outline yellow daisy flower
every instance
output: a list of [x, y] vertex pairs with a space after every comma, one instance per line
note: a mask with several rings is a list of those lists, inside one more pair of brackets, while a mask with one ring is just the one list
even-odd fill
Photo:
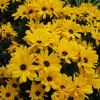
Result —
[[96, 51], [91, 49], [92, 48], [88, 48], [86, 49], [82, 49], [81, 53], [80, 51], [80, 56], [78, 65], [79, 69], [80, 67], [84, 67], [85, 71], [88, 73], [92, 73], [94, 69], [92, 68], [95, 68], [95, 64], [97, 63], [98, 59], [98, 54], [97, 56]]
[[80, 75], [81, 75], [86, 78], [87, 78], [88, 82], [88, 84], [92, 85], [94, 88], [99, 89], [100, 89], [100, 78], [98, 74], [98, 72], [97, 74], [94, 69], [94, 72], [89, 74], [90, 73], [85, 73], [87, 72], [83, 69], [85, 68], [80, 68]]
[[57, 86], [57, 91], [64, 92], [66, 92], [66, 94], [68, 93], [66, 91], [69, 89], [70, 89], [70, 88], [72, 84], [72, 77], [69, 77], [65, 74], [61, 74], [58, 80], [56, 81], [55, 82]]
[[1, 100], [14, 100], [14, 97], [18, 95], [18, 93], [15, 89], [8, 85], [5, 87], [1, 86], [0, 89], [0, 94]]
[[[98, 8], [95, 6], [94, 6], [90, 3], [82, 3], [80, 7], [79, 6], [79, 10], [80, 14], [79, 15], [81, 20], [85, 20], [89, 22], [93, 22], [91, 21], [98, 19], [96, 20], [100, 20], [100, 17], [99, 12], [100, 12]], [[81, 16], [80, 17], [80, 15], [81, 15]]]
[[99, 45], [100, 45], [100, 32], [98, 30], [94, 30], [92, 33], [92, 37], [96, 40], [96, 44]]
[[19, 91], [20, 90], [19, 85], [20, 85], [18, 81], [16, 80], [18, 79], [12, 78], [6, 81], [7, 85], [12, 87], [13, 88], [17, 91]]
[[12, 73], [12, 77], [15, 78], [19, 78], [19, 81], [20, 83], [28, 81], [27, 80], [27, 78], [31, 80], [33, 80], [33, 78], [37, 76], [35, 72], [36, 67], [33, 65], [32, 65], [34, 57], [34, 55], [32, 54], [30, 54], [30, 52], [27, 47], [23, 46], [19, 46], [21, 47], [16, 48], [16, 52], [12, 54], [12, 57], [9, 64], [7, 66], [8, 70]]
[[57, 87], [57, 88], [55, 92], [53, 93], [51, 97], [52, 97], [52, 100], [68, 100], [70, 94], [73, 90], [74, 89], [73, 86], [72, 78], [71, 77], [67, 77], [67, 75], [65, 74], [61, 74], [58, 80], [56, 82], [55, 80]]
[[0, 10], [3, 12], [5, 9], [6, 11], [9, 4], [10, 0], [2, 0], [4, 1], [0, 0]]
[[43, 70], [50, 70], [47, 68], [53, 68], [55, 71], [55, 69], [59, 71], [60, 71], [61, 67], [60, 63], [60, 59], [57, 54], [54, 53], [54, 52], [50, 54], [49, 55], [49, 51], [47, 50], [43, 51], [42, 51], [37, 55], [38, 63], [40, 67], [40, 71]]
[[40, 100], [38, 99], [43, 100], [44, 100], [44, 96], [45, 90], [43, 89], [43, 85], [41, 84], [37, 84], [34, 82], [32, 82], [31, 89], [32, 90], [28, 90], [25, 92], [30, 93], [29, 97], [31, 97], [31, 100]]
[[6, 67], [2, 66], [1, 68], [0, 66], [0, 78], [7, 77], [7, 78], [11, 77], [11, 73], [8, 71]]
[[79, 77], [74, 77], [74, 82], [72, 86], [72, 91], [66, 90], [69, 91], [69, 96], [73, 97], [75, 100], [83, 100], [86, 98], [84, 97], [88, 97], [84, 94], [92, 94], [93, 93], [92, 86], [93, 85], [89, 85], [87, 79], [82, 76], [77, 76]]
[[[26, 40], [27, 42], [31, 47], [32, 48], [36, 46], [39, 48], [41, 48], [49, 46], [50, 43], [52, 43], [52, 39], [50, 39], [51, 37], [51, 33], [47, 31], [47, 30], [43, 28], [44, 29], [39, 29], [39, 28], [35, 30], [33, 31], [35, 32], [32, 32], [28, 31], [30, 30], [26, 31], [26, 36], [24, 38], [25, 42]], [[44, 37], [45, 37], [45, 38], [44, 39]]]
[[32, 1], [34, 2], [30, 1], [32, 2], [25, 5], [26, 7], [27, 13], [27, 17], [28, 19], [32, 19], [33, 21], [33, 19], [37, 20], [38, 19], [39, 20], [38, 12], [40, 12], [38, 10], [39, 6], [36, 0]]
[[70, 59], [71, 60], [73, 60], [73, 61], [77, 60], [78, 50], [78, 44], [74, 41], [69, 41], [66, 39], [61, 39], [59, 43], [58, 42], [58, 46], [53, 49], [58, 53], [61, 58], [65, 59], [67, 63], [71, 63]]
[[27, 26], [31, 29], [29, 30], [32, 31], [32, 32], [37, 29], [39, 28], [43, 28], [43, 24], [38, 21], [35, 21], [35, 22], [32, 20], [28, 21], [28, 22]]
[[13, 39], [16, 35], [17, 37], [17, 34], [13, 29], [11, 24], [10, 23], [9, 21], [7, 24], [3, 24], [0, 29], [0, 37], [1, 35], [2, 39], [6, 38], [10, 38]]
[[25, 5], [21, 5], [17, 8], [17, 12], [11, 15], [14, 17], [14, 20], [18, 19], [19, 17], [22, 18], [26, 17], [27, 19], [27, 9]]
[[20, 46], [21, 45], [14, 41], [11, 41], [11, 44], [9, 48], [7, 48], [8, 52], [11, 53], [15, 52], [16, 47]]
[[49, 10], [49, 5], [48, 7], [49, 3], [49, 0], [38, 0], [37, 2], [39, 6], [39, 12], [38, 13], [41, 18], [42, 16], [44, 20], [45, 19], [47, 15], [51, 15], [52, 14]]
[[54, 15], [57, 17], [62, 16], [62, 12], [64, 4], [65, 3], [60, 0], [49, 0], [49, 9], [52, 14], [50, 16], [52, 17]]
[[80, 25], [79, 24], [75, 24], [77, 23], [72, 21], [73, 20], [66, 20], [68, 21], [65, 20], [63, 24], [62, 31], [63, 29], [62, 34], [63, 36], [69, 38], [69, 39], [72, 38], [72, 39], [75, 38], [81, 38], [81, 35], [77, 32], [81, 32], [82, 31]]
[[[58, 78], [59, 80], [59, 75], [60, 75], [59, 71], [55, 69], [54, 71], [54, 69], [50, 69], [45, 71], [40, 71], [39, 74], [39, 79], [41, 82], [41, 84], [45, 85], [45, 89], [47, 93], [51, 88], [52, 87], [54, 89], [56, 89], [56, 85], [55, 82]], [[44, 78], [44, 76], [45, 76], [45, 77]]]
[[52, 100], [68, 100], [68, 97], [66, 92], [58, 91], [54, 92], [51, 96]]

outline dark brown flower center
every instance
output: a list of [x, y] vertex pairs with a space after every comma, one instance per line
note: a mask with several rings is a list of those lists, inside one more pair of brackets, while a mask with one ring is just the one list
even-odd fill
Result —
[[10, 97], [10, 93], [6, 93], [6, 97]]
[[37, 43], [41, 44], [43, 42], [40, 40], [38, 40]]
[[86, 17], [90, 14], [86, 13], [82, 15], [84, 16], [82, 17]]
[[26, 71], [26, 65], [24, 64], [23, 63], [20, 67], [20, 69], [24, 71], [25, 69]]
[[46, 86], [44, 85], [42, 87], [44, 90]]
[[35, 93], [38, 97], [40, 95], [40, 91], [36, 91], [36, 93]]
[[13, 82], [12, 87], [17, 88], [17, 84], [15, 82], [14, 84]]
[[69, 29], [69, 33], [72, 34], [73, 34], [73, 30], [71, 29]]
[[53, 11], [55, 10], [53, 8], [49, 8]]
[[48, 76], [47, 79], [49, 82], [52, 81], [52, 77], [50, 76]]
[[63, 85], [61, 85], [60, 88], [63, 89], [66, 87]]
[[10, 37], [10, 34], [8, 32], [7, 37]]
[[47, 67], [51, 65], [50, 64], [49, 61], [44, 61], [44, 65]]
[[96, 19], [96, 17], [93, 17], [93, 19]]
[[23, 14], [26, 14], [26, 12], [23, 12]]
[[42, 7], [42, 10], [45, 11], [46, 11], [46, 7]]
[[79, 88], [81, 87], [77, 86], [75, 87]]
[[2, 8], [4, 5], [5, 4], [1, 4]]
[[29, 14], [32, 14], [33, 12], [33, 10], [29, 10]]
[[64, 56], [66, 56], [68, 53], [65, 51], [63, 51], [62, 54]]
[[88, 60], [85, 56], [84, 58], [84, 62], [87, 63], [88, 61]]
[[32, 64], [38, 66], [39, 64], [37, 62], [33, 62]]

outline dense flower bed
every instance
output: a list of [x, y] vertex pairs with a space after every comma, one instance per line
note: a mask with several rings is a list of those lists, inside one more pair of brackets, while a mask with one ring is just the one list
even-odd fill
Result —
[[92, 100], [99, 100], [100, 90], [100, 10], [95, 6], [91, 3], [83, 3], [78, 6], [71, 4], [66, 4], [64, 0], [5, 0], [0, 0], [0, 100], [83, 100], [87, 99]]

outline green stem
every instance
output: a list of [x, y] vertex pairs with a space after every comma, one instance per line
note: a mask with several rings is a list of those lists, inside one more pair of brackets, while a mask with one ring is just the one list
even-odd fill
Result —
[[75, 0], [77, 5], [78, 7], [79, 5], [79, 4], [78, 0]]
[[68, 4], [70, 4], [68, 0], [66, 0], [64, 1]]

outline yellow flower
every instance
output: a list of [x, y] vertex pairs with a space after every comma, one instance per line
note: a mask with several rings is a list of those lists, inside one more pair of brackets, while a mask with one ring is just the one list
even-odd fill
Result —
[[36, 67], [33, 65], [32, 65], [34, 57], [34, 55], [32, 54], [30, 54], [30, 52], [26, 46], [21, 46], [16, 48], [16, 52], [12, 54], [12, 57], [9, 64], [7, 66], [8, 70], [12, 73], [12, 77], [15, 78], [19, 78], [20, 83], [28, 81], [27, 80], [27, 78], [31, 80], [35, 79], [33, 78], [37, 76], [35, 72]]
[[84, 97], [88, 97], [84, 94], [92, 94], [93, 93], [92, 86], [93, 85], [89, 85], [87, 79], [80, 75], [81, 76], [75, 77], [74, 78], [73, 89], [74, 90], [70, 92], [69, 90], [69, 95], [71, 96], [76, 100], [83, 100], [86, 98]]
[[75, 61], [77, 59], [78, 51], [78, 44], [74, 41], [68, 41], [68, 40], [63, 38], [63, 40], [62, 38], [58, 44], [58, 46], [53, 49], [58, 53], [61, 58], [65, 59], [67, 63], [71, 63], [70, 59], [71, 60]]
[[2, 39], [6, 38], [10, 38], [13, 39], [16, 35], [17, 37], [17, 34], [13, 29], [9, 21], [7, 24], [3, 24], [0, 29], [0, 34], [2, 38]]
[[27, 9], [25, 5], [21, 5], [17, 8], [17, 12], [11, 15], [14, 17], [14, 20], [18, 19], [20, 16], [22, 18], [27, 17]]
[[43, 28], [43, 24], [38, 21], [34, 22], [33, 20], [30, 20], [27, 25], [30, 29], [30, 31], [35, 32], [33, 31], [39, 28]]
[[38, 15], [39, 10], [38, 12], [38, 10], [39, 6], [36, 0], [32, 0], [34, 1], [30, 1], [32, 2], [25, 5], [26, 7], [27, 15], [27, 19], [31, 19], [34, 20], [32, 19], [39, 20], [40, 19]]
[[20, 90], [19, 85], [20, 85], [18, 81], [16, 80], [18, 79], [12, 78], [6, 81], [8, 87], [9, 86], [10, 86], [14, 89], [19, 92]]
[[99, 22], [95, 20], [91, 23], [90, 23], [89, 27], [90, 26], [94, 29], [92, 31], [96, 30], [100, 30], [100, 22]]
[[55, 82], [57, 86], [56, 91], [52, 94], [51, 98], [52, 96], [52, 100], [68, 100], [70, 94], [73, 90], [74, 89], [73, 86], [72, 78], [71, 77], [67, 77], [67, 75], [65, 74], [61, 74], [59, 77], [59, 79], [55, 81]]
[[25, 92], [30, 93], [29, 97], [31, 97], [31, 100], [40, 100], [38, 99], [43, 100], [45, 99], [43, 99], [44, 97], [45, 90], [43, 89], [43, 85], [41, 84], [37, 84], [34, 82], [32, 82], [31, 89], [32, 90], [28, 90]]
[[100, 80], [99, 73], [96, 73], [94, 69], [94, 72], [89, 74], [85, 72], [87, 71], [84, 70], [84, 68], [80, 68], [80, 75], [81, 75], [86, 78], [87, 78], [88, 84], [92, 85], [94, 88], [99, 89], [100, 89]]
[[63, 27], [61, 27], [62, 31], [62, 35], [61, 33], [62, 36], [67, 38], [70, 39], [81, 38], [81, 35], [77, 32], [81, 32], [82, 31], [80, 25], [79, 24], [75, 24], [77, 23], [72, 21], [73, 20], [66, 20], [68, 21], [65, 20], [63, 24]]
[[92, 36], [95, 40], [97, 45], [100, 45], [100, 32], [98, 30], [94, 30], [92, 33]]
[[52, 87], [54, 89], [56, 89], [56, 85], [55, 82], [58, 78], [59, 80], [59, 75], [60, 75], [59, 71], [55, 69], [56, 70], [52, 69], [48, 68], [50, 69], [45, 71], [40, 71], [39, 74], [39, 79], [41, 82], [41, 84], [45, 85], [45, 89], [47, 93], [51, 88]]
[[54, 15], [57, 17], [62, 16], [62, 13], [64, 2], [63, 2], [60, 0], [49, 0], [49, 9], [52, 14], [50, 16], [52, 17]]
[[73, 20], [67, 20], [64, 18], [60, 19], [57, 19], [52, 22], [52, 23], [53, 24], [49, 23], [46, 25], [45, 26], [50, 32], [54, 32], [58, 34], [59, 34], [60, 37], [70, 39], [68, 40], [73, 39], [81, 38], [81, 35], [77, 32], [81, 32], [82, 30], [80, 25], [79, 24], [75, 24], [77, 23], [72, 21]]
[[68, 100], [68, 97], [66, 92], [59, 91], [55, 91], [51, 96], [52, 100]]
[[62, 74], [58, 77], [60, 78], [56, 81], [55, 82], [57, 86], [57, 89], [56, 90], [60, 92], [65, 92], [67, 94], [66, 90], [67, 92], [68, 88], [69, 90], [71, 86], [72, 88], [72, 77], [68, 77], [66, 74]]
[[2, 86], [0, 88], [0, 96], [1, 100], [14, 100], [14, 97], [18, 95], [18, 93], [15, 89], [8, 85], [6, 87]]
[[94, 29], [91, 25], [84, 25], [86, 26], [82, 25], [81, 30], [82, 28], [82, 32], [85, 36], [86, 35], [92, 32]]
[[[79, 12], [80, 12], [79, 16], [81, 20], [85, 20], [89, 22], [93, 22], [93, 20], [100, 20], [100, 16], [99, 15], [100, 11], [99, 10], [96, 6], [94, 6], [90, 3], [82, 3], [80, 7], [79, 8]], [[80, 17], [80, 15], [81, 15], [81, 16]]]
[[15, 51], [16, 47], [20, 46], [21, 45], [14, 41], [11, 41], [11, 44], [9, 48], [8, 47], [8, 51], [9, 53], [13, 53]]
[[46, 17], [46, 15], [51, 15], [52, 14], [49, 10], [49, 0], [38, 0], [37, 2], [39, 6], [39, 10], [38, 14], [41, 18], [42, 16], [44, 20]]
[[10, 0], [2, 0], [4, 1], [0, 0], [0, 10], [3, 12], [5, 9], [6, 11], [9, 4]]
[[40, 71], [43, 70], [49, 70], [49, 68], [51, 68], [55, 70], [55, 69], [59, 71], [60, 72], [61, 67], [60, 63], [60, 59], [57, 54], [53, 52], [52, 52], [50, 55], [48, 50], [47, 50], [43, 51], [41, 51], [40, 54], [37, 55], [38, 63], [40, 67]]
[[[62, 11], [63, 11], [64, 16], [66, 16], [70, 19], [72, 19], [70, 20], [76, 19], [75, 13], [76, 14], [77, 13], [77, 9], [78, 9], [76, 6], [72, 7], [71, 6], [69, 3], [68, 5], [63, 7]], [[78, 11], [78, 13], [79, 13], [79, 12]]]
[[86, 49], [82, 49], [81, 53], [80, 51], [80, 56], [78, 65], [79, 69], [80, 67], [84, 67], [85, 71], [88, 73], [92, 73], [94, 69], [92, 68], [95, 68], [95, 64], [97, 63], [98, 59], [98, 54], [97, 56], [96, 51], [91, 49], [91, 47], [90, 47]]
[[7, 69], [7, 68], [3, 66], [1, 67], [0, 68], [0, 78], [7, 77], [7, 78], [11, 77], [11, 75]]
[[[50, 45], [51, 42], [52, 44], [52, 39], [50, 39], [51, 37], [51, 33], [46, 30], [47, 29], [41, 28], [42, 29], [37, 28], [39, 29], [34, 30], [34, 32], [32, 32], [28, 31], [30, 30], [26, 31], [26, 36], [24, 38], [25, 42], [26, 40], [27, 42], [31, 47], [32, 48], [36, 46], [39, 48], [41, 48], [46, 47]], [[45, 38], [44, 39], [44, 37], [45, 37]]]

